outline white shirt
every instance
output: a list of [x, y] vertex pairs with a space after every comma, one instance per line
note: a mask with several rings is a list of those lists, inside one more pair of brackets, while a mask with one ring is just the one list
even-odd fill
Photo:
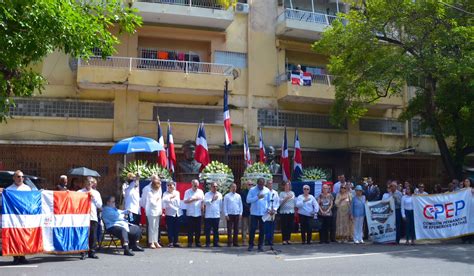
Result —
[[[216, 192], [216, 193], [211, 192], [207, 192], [204, 197], [205, 211], [205, 218], [220, 218], [220, 216], [222, 205], [223, 198], [221, 193], [217, 191]], [[217, 200], [212, 200], [215, 195], [217, 196]]]
[[147, 201], [147, 197], [146, 196], [151, 189], [151, 181], [150, 184], [146, 185], [142, 190], [142, 195], [139, 202], [140, 207], [145, 208], [146, 208]]
[[140, 200], [139, 185], [135, 181], [131, 183], [130, 184], [125, 191], [124, 206], [125, 210], [127, 210], [134, 214], [140, 214]]
[[280, 201], [279, 197], [278, 192], [272, 189], [267, 195], [268, 199], [268, 210], [266, 211], [270, 211], [272, 210], [276, 213], [280, 205]]
[[198, 188], [196, 191], [193, 191], [191, 187], [190, 189], [186, 190], [184, 197], [184, 201], [193, 198], [195, 198], [200, 199], [186, 204], [186, 216], [198, 217], [203, 215], [202, 214], [201, 209], [202, 201], [204, 198], [204, 194], [202, 190]]
[[319, 206], [314, 196], [310, 195], [308, 196], [309, 200], [305, 202], [304, 199], [305, 199], [303, 194], [297, 197], [296, 202], [296, 207], [298, 207], [298, 213], [302, 215], [314, 217], [316, 216], [319, 210]]
[[156, 190], [150, 189], [150, 190], [146, 195], [146, 204], [145, 211], [147, 216], [161, 216], [162, 214], [162, 191], [160, 187], [158, 190]]
[[[279, 213], [282, 214], [294, 214], [295, 202], [295, 195], [293, 191], [288, 191], [290, 192], [281, 192], [279, 196], [280, 200], [280, 208]], [[291, 198], [288, 200], [283, 204], [282, 205], [283, 200], [289, 195], [291, 195]]]
[[341, 184], [341, 182], [339, 181], [335, 183], [333, 187], [333, 193], [338, 194], [340, 190]]
[[[163, 194], [163, 199], [162, 197], [163, 203], [163, 207], [165, 211], [166, 216], [177, 217], [181, 216], [182, 214], [180, 207], [180, 195], [179, 191], [174, 190], [172, 194], [167, 191]], [[172, 195], [176, 196], [172, 198], [171, 199]]]
[[243, 207], [241, 197], [238, 193], [228, 192], [224, 197], [223, 206], [224, 214], [225, 216], [232, 215], [239, 215], [241, 216], [243, 212]]
[[401, 213], [403, 218], [405, 218], [405, 210], [413, 210], [413, 201], [412, 196], [405, 195], [402, 197], [401, 204]]
[[102, 208], [102, 201], [100, 193], [96, 190], [94, 189], [90, 189], [90, 191], [89, 191], [85, 188], [82, 189], [77, 192], [81, 192], [86, 193], [90, 192], [92, 196], [91, 202], [90, 219], [91, 221], [95, 221], [98, 222], [98, 209]]

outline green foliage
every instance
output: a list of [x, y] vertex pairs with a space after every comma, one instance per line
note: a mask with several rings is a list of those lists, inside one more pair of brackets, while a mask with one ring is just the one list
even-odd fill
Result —
[[[399, 119], [404, 120], [415, 118], [421, 119], [422, 126], [430, 128], [439, 146], [442, 158], [450, 176], [458, 174], [466, 152], [474, 145], [474, 131], [472, 127], [474, 116], [474, 17], [469, 12], [474, 12], [474, 2], [467, 0], [436, 1], [432, 0], [417, 1], [407, 0], [366, 0], [353, 2], [349, 14], [340, 14], [340, 19], [324, 32], [321, 40], [312, 45], [314, 50], [330, 56], [328, 68], [335, 77], [336, 101], [332, 108], [332, 121], [340, 126], [347, 119], [355, 121], [365, 114], [370, 106], [382, 98], [402, 95], [406, 84], [416, 87], [416, 95], [409, 102]], [[467, 13], [446, 5], [458, 6]], [[455, 142], [451, 145], [447, 145], [448, 137]]]
[[206, 181], [208, 186], [206, 190], [210, 190], [210, 186], [209, 186], [212, 182], [216, 182], [218, 185], [218, 191], [222, 193], [222, 194], [226, 194], [230, 189], [230, 185], [234, 182], [234, 176], [232, 171], [229, 166], [225, 164], [218, 161], [211, 161], [202, 171], [199, 177], [201, 181]]
[[150, 164], [149, 165], [147, 161], [138, 160], [131, 162], [127, 163], [127, 166], [122, 170], [121, 177], [126, 180], [128, 173], [139, 174], [141, 178], [145, 179], [149, 178], [153, 175], [159, 176], [161, 180], [171, 180], [172, 178], [169, 172], [166, 168], [161, 167], [157, 164]]
[[303, 169], [303, 173], [300, 178], [300, 180], [304, 181], [311, 180], [315, 181], [316, 180], [326, 180], [330, 177], [330, 173], [328, 173], [328, 171], [324, 169], [316, 167], [317, 168], [311, 167], [307, 168], [305, 168]]
[[13, 97], [29, 97], [35, 92], [41, 92], [46, 84], [46, 79], [30, 68], [42, 61], [44, 57], [56, 50], [61, 51], [74, 57], [91, 57], [94, 46], [101, 49], [104, 57], [115, 53], [114, 45], [119, 43], [118, 39], [109, 31], [116, 26], [120, 32], [133, 33], [137, 27], [141, 25], [141, 18], [136, 14], [136, 10], [125, 6], [122, 0], [88, 0], [84, 1], [66, 0], [0, 0], [0, 63], [0, 122], [5, 121], [10, 107], [14, 102]]
[[274, 179], [269, 168], [266, 164], [260, 162], [256, 162], [250, 166], [245, 169], [243, 176], [241, 180], [242, 181], [251, 181], [255, 184], [259, 178], [263, 178], [266, 180]]

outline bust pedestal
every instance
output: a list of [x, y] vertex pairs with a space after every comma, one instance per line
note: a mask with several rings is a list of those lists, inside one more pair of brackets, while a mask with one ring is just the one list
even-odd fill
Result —
[[190, 182], [194, 179], [199, 179], [199, 174], [197, 173], [179, 173], [177, 179], [178, 182]]

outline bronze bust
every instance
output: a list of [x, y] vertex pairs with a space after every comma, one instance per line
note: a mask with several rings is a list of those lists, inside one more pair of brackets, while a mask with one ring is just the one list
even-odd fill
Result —
[[267, 155], [266, 157], [268, 168], [269, 166], [270, 172], [274, 175], [282, 173], [280, 172], [281, 166], [274, 160], [275, 158], [275, 149], [273, 146], [269, 146], [267, 149]]
[[197, 162], [194, 158], [195, 154], [195, 145], [193, 141], [188, 140], [183, 143], [182, 149], [184, 154], [185, 160], [179, 162], [180, 170], [181, 168], [181, 173], [199, 173], [199, 171], [201, 167], [201, 163]]

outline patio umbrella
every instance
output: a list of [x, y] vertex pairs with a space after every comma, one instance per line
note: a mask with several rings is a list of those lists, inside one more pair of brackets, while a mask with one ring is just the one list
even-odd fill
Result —
[[100, 177], [100, 174], [96, 171], [89, 169], [85, 167], [77, 167], [79, 168], [74, 168], [70, 170], [69, 170], [68, 174], [70, 175], [77, 176], [87, 176]]
[[110, 149], [109, 154], [124, 154], [140, 152], [153, 152], [157, 151], [164, 150], [163, 146], [153, 139], [145, 137], [139, 136], [136, 136], [128, 138], [119, 141]]

